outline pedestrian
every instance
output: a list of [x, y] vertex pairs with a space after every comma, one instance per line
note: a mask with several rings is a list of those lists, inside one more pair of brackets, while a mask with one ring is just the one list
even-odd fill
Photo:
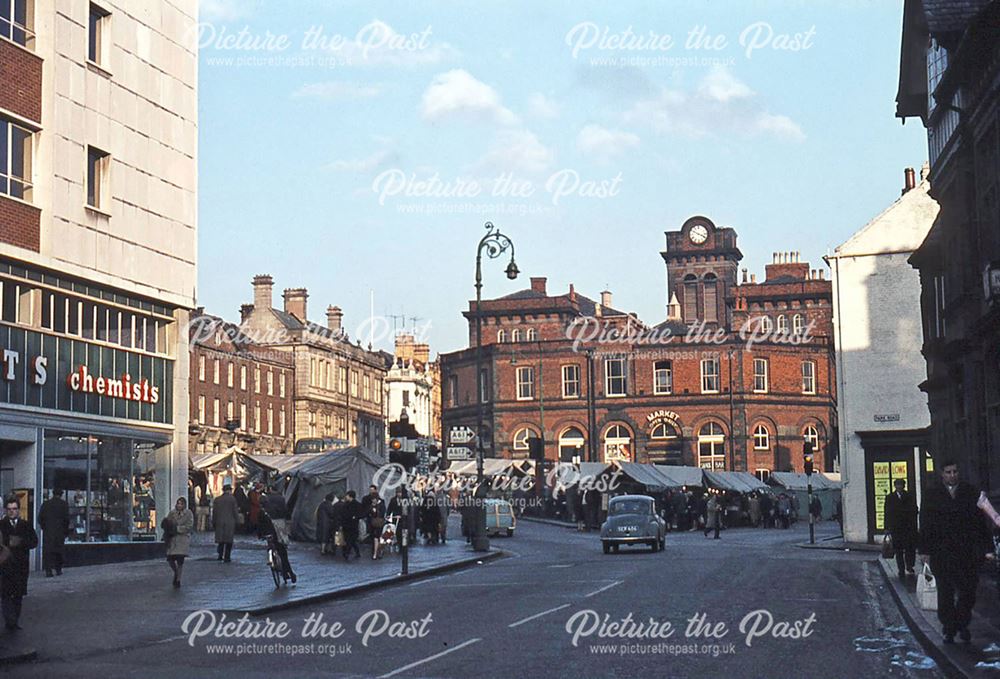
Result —
[[373, 559], [377, 556], [378, 540], [384, 526], [387, 507], [385, 501], [381, 498], [375, 485], [370, 485], [369, 492], [361, 502], [361, 512], [366, 523], [367, 534], [365, 541], [371, 540]]
[[359, 522], [362, 517], [361, 510], [361, 504], [356, 499], [356, 492], [350, 489], [346, 494], [346, 500], [341, 511], [341, 523], [344, 536], [345, 544], [343, 548], [343, 554], [345, 561], [349, 561], [351, 551], [360, 559], [360, 551], [358, 543], [359, 535]]
[[980, 568], [986, 559], [994, 560], [992, 539], [984, 518], [977, 507], [979, 491], [961, 480], [957, 464], [954, 460], [947, 460], [939, 467], [942, 484], [930, 487], [925, 494], [920, 516], [919, 552], [930, 567], [936, 579], [938, 592], [938, 615], [945, 643], [953, 643], [956, 632], [965, 643], [971, 640], [969, 625], [975, 603]]
[[207, 488], [201, 485], [195, 485], [193, 492], [194, 497], [193, 504], [188, 505], [192, 507], [196, 517], [196, 530], [200, 532], [208, 531], [210, 508], [210, 500]]
[[428, 491], [425, 493], [420, 510], [420, 515], [421, 531], [426, 544], [437, 544], [439, 539], [441, 515], [432, 493]]
[[42, 550], [43, 566], [46, 577], [53, 577], [53, 570], [57, 576], [62, 574], [64, 554], [64, 543], [69, 531], [69, 505], [63, 498], [64, 490], [57, 487], [53, 492], [52, 496], [43, 502], [40, 508], [37, 522], [43, 533], [42, 544]]
[[788, 529], [790, 525], [791, 509], [791, 503], [787, 495], [783, 493], [780, 493], [777, 505], [777, 518], [780, 522], [783, 529]]
[[751, 494], [748, 503], [748, 510], [750, 525], [753, 527], [758, 527], [761, 520], [761, 502], [760, 498], [756, 492]]
[[721, 515], [723, 508], [717, 496], [713, 493], [706, 504], [704, 536], [708, 537], [709, 533], [714, 530], [714, 539], [720, 539]]
[[[822, 511], [822, 503], [820, 500], [818, 495], [813, 495], [811, 500], [809, 509], [814, 523], [818, 523], [821, 521]], [[914, 524], [914, 531], [915, 529], [915, 522]]]
[[768, 492], [763, 492], [760, 497], [761, 525], [762, 528], [768, 528], [774, 526], [773, 517], [774, 505], [772, 495]]
[[915, 498], [905, 488], [906, 484], [903, 479], [897, 479], [894, 483], [895, 491], [885, 496], [884, 513], [886, 530], [891, 536], [892, 544], [894, 548], [899, 578], [904, 579], [907, 573], [914, 574], [915, 556], [915, 551], [918, 535], [917, 524], [918, 510]]
[[243, 532], [249, 532], [248, 523], [248, 517], [250, 509], [250, 500], [244, 488], [243, 484], [238, 483], [233, 494], [238, 506], [238, 518], [237, 525], [243, 527]]
[[226, 483], [223, 487], [223, 491], [221, 495], [215, 498], [212, 508], [214, 522], [215, 540], [217, 544], [217, 556], [219, 561], [230, 563], [235, 531], [238, 523], [239, 515], [238, 503], [232, 492], [232, 484]]
[[181, 577], [185, 558], [188, 554], [190, 549], [190, 534], [194, 530], [195, 522], [193, 513], [187, 507], [187, 500], [183, 497], [179, 497], [175, 503], [175, 507], [164, 520], [164, 528], [167, 539], [167, 561], [174, 573], [173, 588], [181, 588]]
[[0, 567], [0, 606], [7, 631], [20, 630], [19, 622], [22, 606], [22, 599], [26, 595], [30, 568], [30, 550], [38, 546], [38, 536], [31, 524], [20, 517], [20, 502], [16, 495], [5, 499], [5, 514], [0, 523], [0, 543], [10, 554]]
[[332, 540], [332, 532], [334, 504], [333, 503], [335, 497], [334, 493], [328, 493], [324, 498], [317, 508], [316, 517], [316, 539], [320, 546], [320, 554], [327, 554]]
[[289, 578], [294, 585], [297, 581], [297, 576], [292, 569], [287, 550], [287, 537], [284, 531], [279, 530], [275, 522], [263, 508], [258, 518], [258, 537], [268, 540], [280, 557], [282, 565], [282, 578], [287, 585]]
[[261, 501], [261, 507], [262, 511], [266, 511], [274, 527], [281, 539], [283, 543], [287, 544], [288, 536], [287, 526], [288, 512], [286, 501], [282, 493], [278, 490], [277, 486], [272, 486], [265, 497]]
[[441, 544], [445, 544], [447, 540], [447, 531], [448, 519], [450, 514], [449, 497], [444, 491], [438, 491], [435, 495], [435, 502], [439, 515], [439, 537]]
[[260, 484], [255, 484], [248, 494], [249, 505], [248, 522], [248, 530], [252, 533], [258, 530], [259, 516], [261, 509], [261, 501]]

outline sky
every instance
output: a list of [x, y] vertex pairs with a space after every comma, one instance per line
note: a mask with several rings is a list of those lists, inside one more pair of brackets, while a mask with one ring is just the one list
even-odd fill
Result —
[[550, 295], [575, 290], [596, 299], [605, 287], [613, 293], [613, 306], [655, 324], [667, 315], [663, 235], [696, 214], [737, 231], [744, 266], [761, 278], [775, 251], [797, 251], [817, 269], [822, 258], [899, 197], [905, 166], [920, 167], [928, 152], [922, 126], [895, 119], [902, 0], [678, 0], [667, 2], [503, 1], [340, 2], [313, 0], [202, 0], [199, 27], [199, 306], [234, 321], [241, 304], [252, 301], [251, 278], [265, 272], [275, 278], [275, 307], [284, 288], [308, 287], [310, 320], [324, 324], [327, 304], [342, 306], [347, 332], [391, 351], [393, 331], [414, 327], [435, 353], [467, 347], [468, 330], [461, 312], [473, 297], [476, 247], [489, 220], [513, 241], [520, 278], [506, 280], [507, 255], [484, 262], [484, 299], [529, 287], [529, 276], [547, 276]]

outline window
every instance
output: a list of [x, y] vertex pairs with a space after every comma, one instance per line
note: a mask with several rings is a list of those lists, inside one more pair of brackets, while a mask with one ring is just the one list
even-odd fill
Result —
[[803, 331], [803, 315], [798, 313], [793, 316], [793, 334], [800, 335]]
[[692, 274], [688, 274], [684, 279], [683, 302], [683, 320], [688, 323], [695, 321], [697, 318], [697, 278]]
[[516, 450], [529, 450], [529, 439], [538, 435], [531, 429], [525, 427], [518, 430], [514, 435], [512, 441], [513, 448]]
[[521, 340], [521, 333], [520, 329], [514, 329], [512, 332], [512, 342], [520, 342]]
[[31, 29], [33, 25], [33, 0], [0, 0], [0, 37], [10, 40], [24, 47], [32, 47], [35, 35]]
[[759, 480], [766, 483], [770, 475], [770, 470], [766, 469], [756, 469], [755, 474]]
[[98, 65], [105, 65], [108, 60], [107, 49], [110, 44], [109, 28], [110, 24], [110, 13], [97, 5], [90, 3], [88, 31], [88, 61]]
[[678, 437], [677, 431], [673, 426], [668, 424], [665, 422], [660, 422], [654, 426], [650, 433], [650, 438], [657, 440], [669, 439]]
[[234, 387], [234, 365], [230, 360], [227, 364], [227, 385], [230, 389]]
[[927, 78], [927, 92], [928, 96], [927, 107], [928, 117], [932, 114], [937, 105], [934, 93], [947, 68], [948, 62], [948, 56], [947, 52], [936, 40], [932, 38], [926, 54]]
[[703, 285], [704, 315], [705, 322], [718, 322], [717, 291], [717, 277], [713, 274], [706, 274]]
[[199, 355], [198, 371], [199, 377], [199, 381], [204, 382], [206, 377], [206, 359], [204, 355]]
[[310, 365], [309, 382], [310, 386], [314, 386], [318, 385], [318, 363], [316, 357], [310, 357]]
[[206, 401], [204, 396], [198, 396], [198, 411], [197, 422], [200, 424], [206, 424]]
[[254, 367], [254, 389], [255, 393], [261, 393], [261, 371], [259, 367]]
[[110, 154], [88, 145], [87, 150], [87, 205], [96, 209], [105, 210], [108, 202], [107, 196], [110, 170]]
[[286, 435], [286, 417], [285, 408], [286, 407], [282, 406], [280, 411], [279, 420], [279, 435], [283, 437]]
[[310, 410], [308, 418], [308, 428], [310, 437], [316, 437], [316, 413]]
[[754, 450], [767, 450], [770, 448], [769, 441], [769, 430], [762, 424], [757, 424], [753, 431], [754, 445]]
[[659, 395], [672, 394], [672, 362], [668, 360], [654, 362], [654, 394]]
[[457, 406], [459, 401], [458, 396], [458, 382], [457, 375], [450, 375], [448, 378], [448, 397], [450, 406]]
[[247, 388], [247, 369], [245, 365], [240, 365], [240, 389], [246, 392]]
[[529, 342], [533, 341], [537, 341], [537, 331], [533, 328], [529, 328], [526, 332], [526, 338]]
[[770, 333], [773, 329], [773, 324], [769, 316], [760, 316], [759, 326], [762, 333]]
[[479, 381], [480, 402], [488, 402], [490, 399], [490, 387], [488, 370], [484, 368], [480, 370]]
[[267, 378], [266, 382], [267, 384], [267, 396], [274, 396], [274, 378], [273, 371], [269, 370], [267, 374]]
[[706, 469], [723, 470], [725, 466], [725, 437], [721, 426], [714, 422], [708, 422], [699, 430], [698, 439], [699, 466]]
[[244, 403], [240, 405], [240, 430], [245, 431], [248, 429], [247, 412], [247, 405]]
[[339, 369], [339, 391], [343, 394], [347, 394], [347, 368], [342, 366]]
[[567, 462], [572, 462], [574, 456], [578, 456], [583, 457], [583, 448], [585, 444], [584, 436], [581, 430], [575, 427], [570, 427], [563, 432], [559, 437], [558, 441], [560, 461]]
[[375, 385], [375, 403], [380, 404], [382, 400], [383, 382], [381, 378], [376, 378]]
[[803, 432], [803, 439], [805, 443], [810, 443], [813, 452], [819, 451], [819, 436], [817, 428], [812, 425], [808, 425]]
[[363, 377], [363, 399], [367, 401], [371, 401], [371, 384], [370, 375], [366, 374]]
[[718, 393], [719, 389], [719, 363], [718, 358], [709, 358], [701, 360], [701, 393]]
[[220, 361], [217, 357], [213, 362], [213, 384], [220, 384]]
[[578, 398], [580, 395], [580, 367], [577, 365], [564, 365], [562, 368], [562, 398]]
[[788, 330], [788, 324], [786, 315], [780, 314], [777, 318], [777, 332], [780, 334], [787, 334]]
[[803, 361], [802, 366], [802, 393], [807, 394], [816, 394], [815, 371], [815, 362], [811, 361]]
[[217, 397], [213, 401], [213, 426], [218, 427], [220, 426], [220, 401]]
[[[274, 428], [273, 426], [274, 422], [273, 413], [273, 407], [269, 403], [267, 411], [267, 435], [273, 435]], [[329, 422], [328, 427], [329, 429]]]
[[234, 411], [234, 402], [230, 399], [227, 404], [226, 417], [228, 422], [234, 419], [235, 412]]
[[350, 392], [352, 397], [358, 397], [358, 373], [355, 371], [350, 371]]
[[605, 385], [606, 395], [610, 397], [621, 396], [626, 395], [626, 363], [624, 358], [610, 358], [605, 360]]
[[618, 424], [612, 424], [606, 431], [604, 437], [604, 457], [607, 464], [615, 461], [628, 462], [632, 462], [631, 451], [631, 435], [629, 431], [625, 426]]
[[518, 367], [516, 371], [517, 400], [529, 400], [534, 398], [534, 367]]
[[261, 432], [261, 406], [259, 401], [255, 402], [254, 415], [254, 430], [257, 434]]
[[497, 333], [497, 343], [506, 343], [507, 339], [506, 331], [504, 329], [500, 329]]
[[[32, 160], [33, 134], [30, 130], [0, 116], [0, 194], [31, 202], [33, 185]], [[9, 0], [0, 0], [1, 9]], [[3, 24], [4, 18], [0, 15], [0, 29]]]
[[753, 391], [757, 393], [766, 393], [768, 390], [768, 360], [761, 358], [755, 358], [753, 364], [754, 373], [753, 382]]
[[286, 376], [284, 372], [281, 372], [279, 376], [279, 396], [283, 399], [286, 395]]

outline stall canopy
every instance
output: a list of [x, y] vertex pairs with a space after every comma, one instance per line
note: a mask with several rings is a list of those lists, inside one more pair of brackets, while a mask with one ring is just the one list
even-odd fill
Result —
[[190, 468], [195, 471], [214, 472], [230, 472], [241, 480], [260, 472], [268, 472], [287, 473], [312, 460], [322, 455], [319, 454], [275, 455], [259, 455], [246, 453], [238, 447], [234, 446], [222, 452], [192, 455]]
[[[779, 485], [788, 490], [807, 490], [809, 481], [807, 476], [802, 473], [790, 472], [772, 472], [769, 478], [775, 485]], [[812, 475], [811, 482], [814, 490], [838, 489], [841, 488], [840, 482], [831, 479], [820, 473]]]
[[[520, 461], [506, 459], [492, 458], [487, 458], [483, 460], [484, 476], [494, 476], [504, 474], [519, 473], [524, 473]], [[477, 475], [477, 463], [474, 459], [470, 461], [458, 462], [453, 462], [446, 471], [452, 473], [459, 475]]]
[[704, 470], [705, 481], [710, 487], [723, 490], [728, 490], [745, 493], [756, 491], [771, 491], [768, 486], [755, 476], [747, 472], [739, 471], [714, 471]]
[[669, 487], [674, 488], [685, 487], [700, 487], [704, 486], [704, 478], [703, 469], [698, 467], [659, 465], [653, 465], [660, 473], [668, 478], [671, 482]]
[[285, 492], [285, 498], [292, 510], [291, 531], [293, 539], [314, 541], [316, 536], [316, 510], [328, 493], [342, 494], [354, 489], [360, 499], [366, 494], [378, 469], [386, 463], [381, 456], [363, 447], [356, 446], [312, 455], [310, 460], [288, 472], [291, 478]]
[[623, 462], [616, 465], [626, 479], [644, 487], [648, 490], [653, 491], [660, 491], [674, 486], [674, 480], [663, 472], [657, 469], [655, 465]]

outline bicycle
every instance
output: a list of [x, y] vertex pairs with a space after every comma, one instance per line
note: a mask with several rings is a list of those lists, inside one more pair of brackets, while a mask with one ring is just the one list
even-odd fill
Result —
[[274, 538], [267, 538], [266, 562], [270, 568], [276, 588], [280, 588], [281, 582], [284, 577], [283, 566], [281, 557], [276, 548]]

